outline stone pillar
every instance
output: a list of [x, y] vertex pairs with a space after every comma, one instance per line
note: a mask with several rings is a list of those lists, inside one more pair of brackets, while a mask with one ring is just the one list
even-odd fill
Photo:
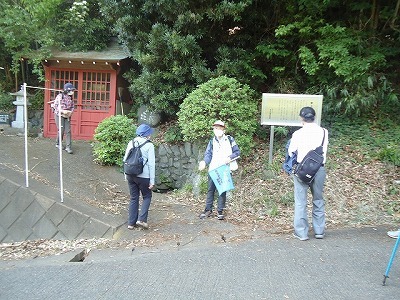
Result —
[[140, 124], [145, 123], [152, 127], [157, 127], [162, 121], [162, 117], [161, 113], [157, 112], [154, 112], [148, 109], [149, 108], [145, 105], [143, 105], [139, 107], [138, 112], [138, 123]]
[[[12, 122], [11, 127], [16, 128], [24, 128], [24, 92], [21, 90], [17, 91], [19, 92], [14, 93], [10, 93], [10, 95], [16, 96], [16, 100], [12, 103], [17, 106], [15, 121]], [[30, 126], [29, 121], [28, 123], [28, 129]], [[30, 105], [29, 101], [26, 105]], [[28, 98], [28, 94], [26, 97]]]

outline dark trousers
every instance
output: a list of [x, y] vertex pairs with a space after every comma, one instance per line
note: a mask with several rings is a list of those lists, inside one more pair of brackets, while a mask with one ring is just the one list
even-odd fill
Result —
[[[214, 196], [215, 192], [219, 193], [218, 192], [214, 183], [210, 176], [208, 176], [208, 188], [207, 195], [205, 211], [212, 211], [213, 207], [214, 200]], [[225, 192], [218, 196], [217, 207], [217, 211], [220, 212], [225, 208], [226, 200], [226, 192]]]
[[[148, 214], [149, 209], [152, 197], [152, 192], [149, 188], [150, 178], [142, 178], [132, 175], [126, 175], [128, 183], [130, 193], [129, 214], [128, 221], [128, 225], [134, 225], [138, 220], [140, 221], [147, 222]], [[142, 194], [143, 200], [139, 216], [139, 202], [140, 193]]]
[[[61, 117], [61, 138], [62, 140], [65, 132], [66, 138], [66, 148], [71, 148], [71, 127], [70, 118], [65, 118]], [[60, 130], [59, 118], [56, 114], [55, 116], [55, 120], [58, 130]], [[56, 144], [61, 146], [62, 145], [62, 141], [60, 144], [59, 137], [59, 133], [57, 133], [57, 137]]]

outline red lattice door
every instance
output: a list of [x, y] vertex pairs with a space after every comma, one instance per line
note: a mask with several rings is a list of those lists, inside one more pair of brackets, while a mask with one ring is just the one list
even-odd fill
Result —
[[[87, 140], [93, 139], [94, 132], [99, 122], [107, 117], [115, 114], [116, 92], [116, 71], [94, 71], [49, 69], [46, 72], [46, 88], [52, 90], [46, 90], [45, 97], [45, 103], [52, 101], [59, 92], [54, 90], [61, 90], [66, 82], [72, 82], [77, 89], [74, 95], [75, 109], [71, 120], [72, 132], [72, 139]], [[51, 111], [50, 105], [45, 105], [44, 135], [47, 137], [54, 137], [58, 134], [54, 119], [54, 115]]]

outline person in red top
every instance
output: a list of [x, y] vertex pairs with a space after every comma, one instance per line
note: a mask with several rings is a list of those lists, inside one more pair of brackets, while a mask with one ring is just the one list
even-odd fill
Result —
[[61, 143], [59, 140], [59, 133], [57, 133], [56, 148], [62, 147], [62, 140], [65, 132], [66, 138], [66, 144], [65, 151], [70, 154], [74, 153], [73, 152], [71, 146], [71, 124], [70, 120], [74, 109], [74, 102], [72, 98], [73, 94], [76, 89], [72, 83], [65, 83], [63, 92], [58, 94], [53, 102], [52, 106], [54, 113], [55, 120], [58, 130], [60, 130], [60, 120], [61, 122]]

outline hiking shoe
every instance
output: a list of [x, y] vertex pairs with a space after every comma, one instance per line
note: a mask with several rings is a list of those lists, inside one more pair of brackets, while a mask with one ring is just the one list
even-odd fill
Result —
[[212, 213], [212, 211], [206, 210], [202, 213], [201, 213], [199, 217], [201, 218], [199, 219], [204, 219], [210, 217]]
[[137, 221], [136, 224], [138, 226], [143, 228], [144, 229], [148, 229], [149, 227], [149, 225], [145, 222], [141, 221]]
[[222, 211], [219, 211], [217, 216], [218, 220], [224, 220], [224, 216]]
[[293, 236], [301, 241], [305, 241], [309, 239], [308, 236], [304, 237], [301, 237], [299, 236], [295, 233], [293, 233]]
[[387, 234], [389, 237], [397, 239], [399, 235], [400, 231], [400, 230], [396, 230], [398, 231], [388, 231]]
[[68, 154], [72, 154], [73, 152], [71, 148], [67, 147], [65, 150]]
[[326, 236], [325, 235], [324, 233], [320, 234], [315, 234], [315, 238], [318, 239], [322, 239]]

